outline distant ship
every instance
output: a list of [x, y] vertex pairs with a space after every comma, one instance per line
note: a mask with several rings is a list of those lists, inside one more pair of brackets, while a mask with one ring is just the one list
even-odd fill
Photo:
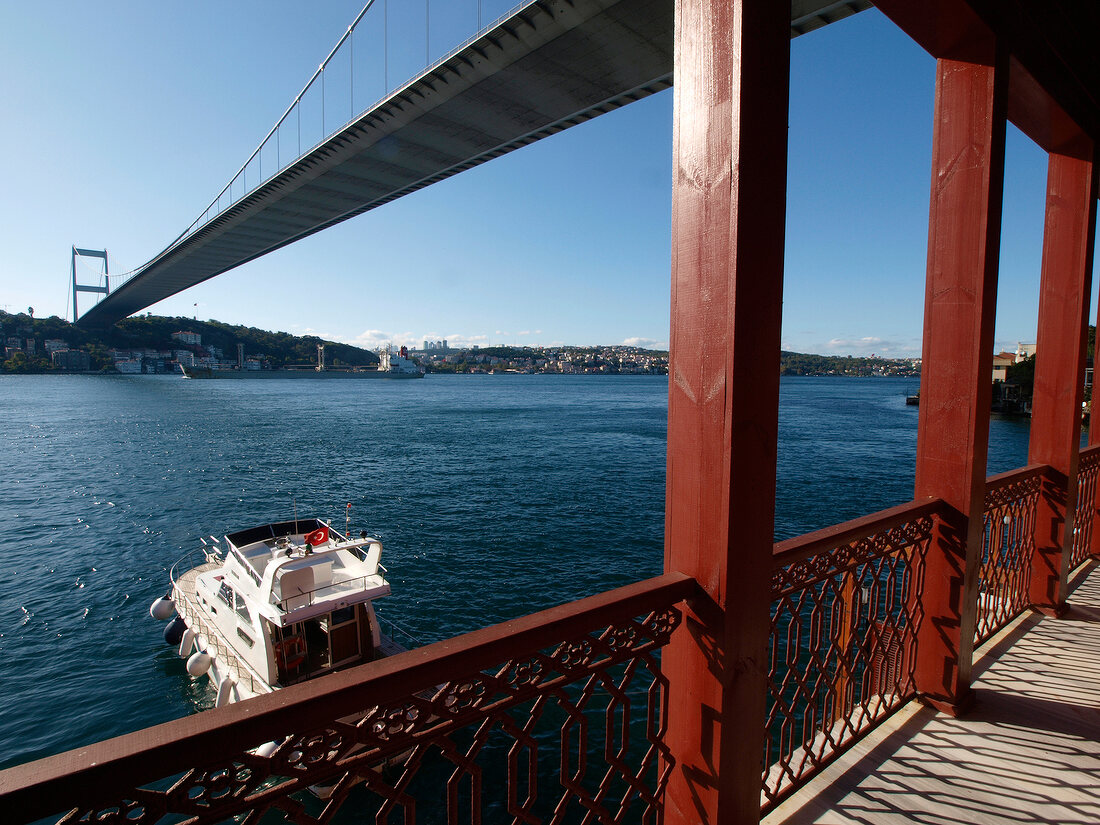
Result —
[[180, 366], [184, 378], [192, 379], [272, 379], [295, 378], [322, 379], [361, 379], [368, 378], [407, 379], [422, 378], [425, 372], [409, 358], [407, 347], [402, 346], [397, 354], [391, 353], [388, 348], [380, 352], [380, 362], [377, 368], [327, 368], [324, 364], [324, 345], [318, 345], [318, 366], [311, 368], [305, 367], [267, 370], [234, 368], [218, 369]]

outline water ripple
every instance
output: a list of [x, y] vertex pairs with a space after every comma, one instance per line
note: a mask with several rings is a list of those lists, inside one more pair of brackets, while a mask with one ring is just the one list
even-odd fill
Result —
[[[338, 388], [297, 381], [207, 382], [165, 377], [0, 376], [3, 472], [0, 476], [0, 530], [10, 551], [0, 558], [0, 692], [6, 704], [0, 719], [1, 767], [179, 717], [213, 703], [206, 682], [194, 683], [147, 613], [149, 604], [164, 593], [169, 566], [203, 537], [298, 514], [332, 518], [342, 529], [348, 501], [352, 530], [366, 529], [381, 536], [394, 590], [381, 609], [417, 637], [429, 642], [656, 574], [662, 566], [667, 382], [662, 378], [536, 376], [432, 377], [416, 382], [337, 382]], [[803, 379], [784, 381], [776, 535], [792, 535], [911, 498], [916, 413], [902, 402], [907, 386], [895, 382]], [[1018, 467], [1019, 432], [991, 439], [991, 453]]]

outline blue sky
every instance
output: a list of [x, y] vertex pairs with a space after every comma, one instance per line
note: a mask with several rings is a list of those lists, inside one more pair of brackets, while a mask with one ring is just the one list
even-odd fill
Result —
[[[151, 308], [155, 313], [195, 316], [375, 346], [446, 338], [453, 344], [668, 344], [672, 92], [665, 92], [420, 191], [232, 271]], [[0, 6], [0, 71], [7, 122], [0, 143], [7, 166], [2, 194], [0, 309], [64, 315], [69, 304], [69, 246], [109, 249], [113, 271], [135, 268], [158, 252], [205, 208], [262, 139], [361, 8], [360, 0], [305, 4], [277, 0], [179, 4], [111, 1], [86, 4], [47, 1]], [[832, 354], [920, 355], [935, 62], [873, 10], [793, 41], [787, 246], [783, 342], [785, 349]], [[1043, 153], [1010, 126], [996, 347], [1034, 340], [1046, 166]], [[424, 61], [424, 6], [390, 0], [389, 83], [407, 78]], [[434, 53], [472, 32], [478, 11], [475, 0], [431, 0], [430, 50]], [[378, 60], [378, 40], [364, 27], [356, 61]], [[481, 0], [483, 21], [502, 12], [510, 4]], [[360, 97], [375, 87], [360, 81]]]

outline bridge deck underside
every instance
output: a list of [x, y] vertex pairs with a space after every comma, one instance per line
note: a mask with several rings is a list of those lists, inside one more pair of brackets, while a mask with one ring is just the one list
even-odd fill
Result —
[[[538, 0], [423, 73], [197, 230], [176, 241], [80, 318], [84, 326], [106, 325], [262, 255], [428, 185], [671, 85], [673, 4], [667, 0]], [[792, 5], [792, 37], [868, 7], [868, 0], [797, 0]]]
[[109, 323], [275, 249], [608, 110], [670, 86], [672, 58], [672, 5], [665, 0], [553, 0], [532, 5], [417, 78], [266, 182], [203, 227], [173, 244], [141, 269], [137, 275], [83, 316], [84, 324]]

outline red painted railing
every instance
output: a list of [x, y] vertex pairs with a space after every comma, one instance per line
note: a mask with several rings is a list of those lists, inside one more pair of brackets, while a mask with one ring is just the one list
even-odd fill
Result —
[[935, 518], [943, 504], [939, 501], [909, 504], [778, 544], [774, 549], [772, 627], [762, 805], [768, 809], [787, 796], [915, 695], [913, 669], [916, 635], [922, 616], [920, 604], [921, 578]]
[[1100, 475], [1100, 444], [1081, 450], [1078, 467], [1078, 486], [1074, 532], [1070, 563], [1070, 569], [1075, 568], [1086, 561], [1091, 555], [1091, 545], [1093, 533], [1093, 524], [1096, 514], [1096, 500], [1097, 480]]
[[985, 499], [983, 544], [980, 559], [978, 586], [978, 609], [975, 636], [976, 645], [982, 643], [1026, 610], [1030, 604], [1029, 589], [1032, 560], [1035, 547], [1035, 518], [1044, 466], [1036, 465], [990, 477], [988, 481]]
[[666, 575], [253, 699], [0, 772], [0, 808], [26, 822], [72, 809], [63, 822], [128, 823], [258, 821], [272, 811], [295, 823], [328, 821], [339, 807], [353, 806], [359, 822], [469, 822], [659, 821], [666, 779], [673, 763], [662, 742], [667, 683], [659, 671], [659, 652], [681, 619], [677, 604], [699, 592], [696, 583], [685, 575]]

